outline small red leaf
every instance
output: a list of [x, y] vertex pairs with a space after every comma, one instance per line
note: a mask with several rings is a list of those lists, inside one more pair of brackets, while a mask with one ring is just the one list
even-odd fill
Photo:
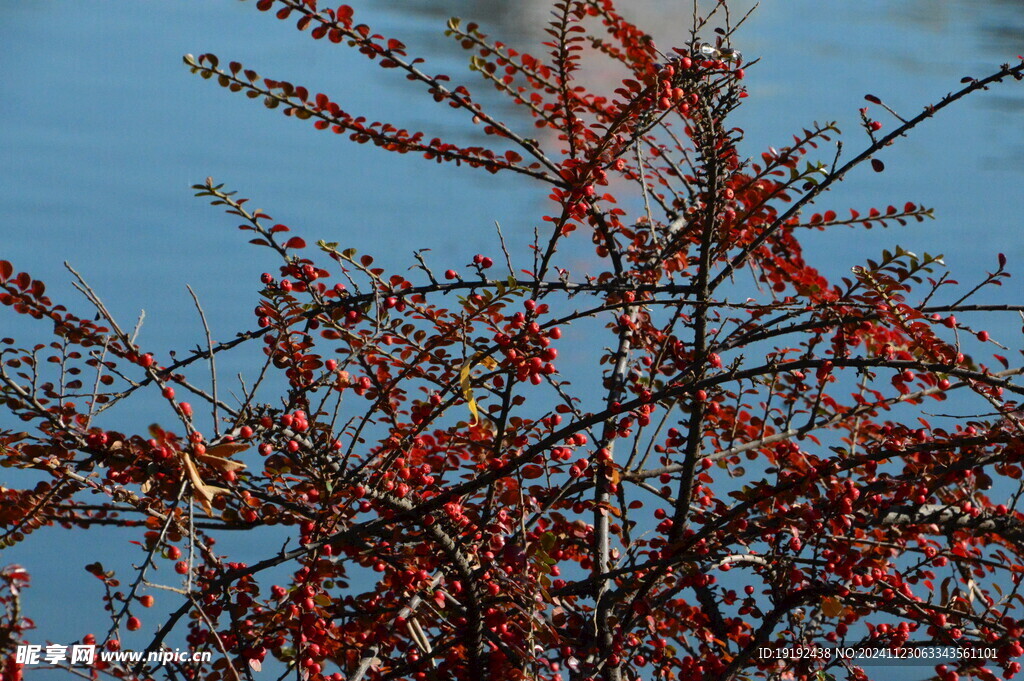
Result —
[[288, 240], [285, 245], [285, 248], [292, 249], [302, 249], [306, 247], [305, 241], [300, 237], [295, 236]]
[[543, 468], [538, 465], [527, 465], [522, 468], [522, 475], [524, 479], [532, 480], [539, 478], [543, 475]]

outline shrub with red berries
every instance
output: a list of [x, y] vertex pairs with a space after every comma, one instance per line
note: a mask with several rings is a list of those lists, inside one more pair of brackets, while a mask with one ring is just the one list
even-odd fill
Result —
[[[968, 95], [1023, 77], [1024, 62], [1003, 66], [903, 119], [870, 94], [857, 140], [817, 158], [840, 133], [833, 124], [812, 125], [785, 147], [747, 157], [731, 119], [756, 73], [727, 12], [719, 29], [698, 15], [690, 41], [661, 48], [606, 0], [555, 0], [545, 44], [532, 54], [492, 39], [476, 24], [451, 19], [445, 33], [470, 54], [471, 76], [500, 91], [532, 118], [536, 127], [521, 131], [391, 38], [379, 35], [348, 6], [330, 7], [311, 0], [257, 0], [255, 8], [295, 22], [307, 36], [355, 50], [482, 130], [489, 143], [465, 145], [362, 116], [328, 96], [209, 54], [184, 57], [191, 72], [345, 140], [497, 174], [529, 177], [549, 199], [530, 251], [510, 253], [498, 231], [493, 252], [450, 263], [443, 252], [416, 252], [410, 269], [392, 273], [339, 243], [308, 242], [211, 178], [195, 186], [197, 195], [222, 208], [278, 267], [253, 274], [252, 324], [229, 340], [171, 354], [143, 346], [81, 280], [93, 308], [76, 313], [48, 298], [43, 283], [0, 260], [0, 301], [9, 311], [45, 321], [55, 338], [36, 345], [0, 339], [0, 399], [23, 430], [0, 432], [2, 464], [19, 470], [16, 488], [0, 487], [2, 546], [33, 541], [33, 531], [52, 524], [79, 534], [96, 525], [121, 527], [137, 554], [123, 564], [85, 566], [103, 586], [106, 619], [81, 637], [111, 651], [125, 644], [150, 653], [183, 642], [215, 661], [186, 667], [105, 663], [95, 671], [118, 678], [250, 679], [261, 668], [303, 680], [583, 680], [829, 678], [844, 663], [832, 657], [765, 656], [765, 647], [930, 645], [993, 651], [990, 660], [963, 655], [934, 668], [939, 679], [1012, 677], [1020, 668], [1024, 453], [1019, 348], [977, 324], [1021, 308], [986, 304], [984, 294], [1009, 276], [1003, 255], [982, 281], [957, 284], [938, 257], [895, 247], [832, 282], [804, 259], [800, 237], [809, 231], [921, 222], [933, 213], [915, 202], [850, 211], [811, 210], [835, 184], [869, 167], [881, 173], [883, 150]], [[30, 626], [18, 600], [29, 574], [10, 567], [0, 573], [0, 643], [4, 678], [19, 678], [12, 651]], [[214, 360], [242, 346], [258, 348], [264, 359], [228, 390]], [[577, 77], [589, 62], [608, 62], [621, 76], [604, 90], [585, 87]], [[139, 430], [131, 406], [146, 395], [165, 409], [162, 422]], [[246, 561], [221, 546], [225, 535], [246, 536]], [[593, 252], [591, 271], [573, 270], [583, 249]]]

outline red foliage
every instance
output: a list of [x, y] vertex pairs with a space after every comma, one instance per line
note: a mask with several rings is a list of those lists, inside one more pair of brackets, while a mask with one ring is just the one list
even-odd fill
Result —
[[[1024, 62], [974, 81], [888, 131], [862, 111], [868, 145], [852, 158], [810, 163], [807, 156], [839, 132], [831, 123], [801, 131], [787, 148], [744, 159], [728, 118], [745, 97], [743, 55], [731, 46], [734, 26], [664, 54], [606, 0], [557, 0], [542, 55], [530, 55], [489, 39], [476, 25], [451, 20], [447, 33], [473, 54], [470, 68], [530, 113], [545, 141], [516, 132], [443, 75], [429, 75], [401, 42], [374, 33], [349, 7], [318, 8], [316, 0], [259, 0], [255, 6], [403, 74], [484, 129], [496, 146], [462, 146], [349, 113], [331, 99], [207, 54], [184, 59], [194, 73], [360, 143], [486, 170], [524, 174], [543, 184], [553, 203], [528, 271], [512, 269], [522, 254], [478, 254], [470, 264], [444, 263], [440, 279], [420, 256], [415, 276], [388, 274], [370, 257], [320, 241], [317, 250], [210, 179], [195, 188], [281, 257], [280, 272], [262, 274], [253, 330], [176, 358], [139, 346], [81, 281], [103, 323], [77, 317], [47, 298], [42, 283], [0, 261], [0, 304], [54, 325], [54, 342], [25, 349], [6, 338], [0, 351], [0, 395], [29, 431], [0, 433], [3, 464], [39, 474], [34, 488], [0, 489], [2, 542], [9, 546], [54, 523], [78, 533], [101, 523], [133, 528], [141, 555], [125, 580], [98, 563], [86, 569], [104, 584], [112, 621], [99, 645], [116, 651], [120, 629], [146, 629], [155, 600], [178, 600], [147, 645], [155, 652], [182, 629], [192, 650], [213, 652], [212, 665], [175, 668], [184, 678], [240, 679], [265, 665], [288, 665], [308, 679], [724, 679], [789, 673], [809, 680], [840, 661], [809, 656], [775, 661], [765, 647], [902, 645], [912, 641], [993, 649], [993, 662], [963, 656], [936, 670], [944, 681], [963, 675], [994, 678], [986, 663], [1015, 674], [1024, 624], [1019, 615], [1024, 441], [1015, 368], [970, 358], [963, 343], [982, 351], [996, 340], [954, 316], [1013, 310], [968, 302], [1006, 277], [1005, 263], [964, 294], [951, 292], [940, 258], [896, 248], [833, 283], [802, 258], [801, 230], [899, 224], [932, 216], [921, 206], [807, 214], [804, 209], [835, 183], [889, 144], [962, 97], [1024, 72]], [[92, 417], [143, 393], [161, 396], [173, 424], [143, 433], [98, 429]], [[219, 392], [211, 358], [245, 344], [262, 344], [266, 360], [230, 402]], [[0, 652], [7, 656], [31, 624], [18, 611], [17, 590], [28, 575], [6, 570]], [[591, 92], [575, 78], [587, 60], [611, 59], [623, 76], [612, 92]], [[218, 552], [216, 537], [227, 530], [247, 533], [265, 556], [249, 565]], [[599, 266], [582, 277], [566, 269], [558, 253], [592, 243]], [[167, 669], [102, 662], [97, 669], [119, 678], [143, 678]], [[948, 401], [951, 416], [929, 423], [924, 404]], [[145, 593], [159, 579], [188, 595]], [[744, 269], [758, 282], [754, 296], [734, 280]], [[287, 387], [272, 399], [266, 393], [276, 374]], [[712, 32], [702, 17], [693, 34]], [[3, 678], [19, 674], [7, 658]]]

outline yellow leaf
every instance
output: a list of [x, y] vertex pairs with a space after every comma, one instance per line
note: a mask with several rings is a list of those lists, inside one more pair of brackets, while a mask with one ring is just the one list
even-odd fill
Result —
[[238, 442], [224, 442], [207, 448], [206, 453], [211, 456], [225, 458], [249, 449], [250, 445]]
[[478, 408], [473, 393], [470, 374], [473, 366], [472, 358], [464, 364], [460, 371], [460, 384], [463, 396], [473, 417], [472, 423], [475, 424], [478, 420]]
[[216, 495], [227, 493], [225, 489], [211, 485], [206, 484], [201, 478], [195, 465], [190, 455], [186, 452], [180, 452], [180, 458], [194, 490], [194, 496], [199, 502], [208, 515], [212, 517], [212, 507], [210, 503]]
[[822, 600], [822, 611], [826, 616], [831, 618], [838, 617], [844, 613], [845, 608], [839, 598], [833, 597], [827, 597]]
[[196, 459], [205, 464], [224, 472], [244, 470], [246, 466], [242, 463], [205, 454], [203, 455], [197, 455]]
[[245, 464], [225, 458], [250, 448], [247, 444], [232, 442], [227, 442], [212, 446], [207, 449], [205, 454], [195, 456], [197, 460], [223, 472], [245, 470]]

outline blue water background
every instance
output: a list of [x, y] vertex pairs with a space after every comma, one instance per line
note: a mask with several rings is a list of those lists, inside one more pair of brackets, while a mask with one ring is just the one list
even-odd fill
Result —
[[[505, 172], [496, 176], [353, 144], [190, 75], [180, 56], [210, 51], [272, 77], [327, 92], [349, 111], [469, 144], [486, 140], [466, 132], [465, 115], [432, 103], [421, 88], [341, 47], [311, 40], [249, 4], [224, 0], [130, 3], [51, 0], [0, 3], [0, 60], [5, 92], [0, 101], [0, 257], [47, 283], [52, 296], [87, 311], [61, 262], [70, 261], [128, 326], [145, 309], [141, 342], [158, 353], [202, 343], [202, 330], [185, 285], [194, 287], [219, 339], [251, 324], [259, 273], [278, 266], [271, 251], [249, 247], [235, 219], [191, 197], [189, 187], [210, 174], [313, 242], [320, 237], [372, 253], [382, 265], [401, 272], [413, 264], [412, 249], [430, 247], [427, 257], [437, 270], [463, 267], [476, 252], [498, 254], [493, 224], [499, 221], [514, 253], [522, 254], [549, 205], [544, 187]], [[1015, 1], [921, 0], [824, 3], [811, 0], [766, 0], [735, 39], [747, 58], [763, 58], [747, 75], [751, 95], [737, 116], [749, 155], [780, 145], [814, 121], [837, 120], [845, 133], [848, 154], [865, 142], [856, 111], [873, 92], [906, 117], [958, 86], [962, 75], [982, 76], [1024, 51], [1024, 6]], [[942, 253], [961, 282], [973, 282], [995, 266], [995, 253], [1005, 252], [1019, 277], [986, 300], [1021, 303], [1024, 121], [1024, 84], [1007, 84], [957, 105], [882, 154], [887, 172], [858, 171], [821, 203], [820, 210], [917, 202], [935, 208], [939, 220], [888, 230], [839, 230], [808, 239], [810, 261], [834, 276], [896, 244], [920, 252]], [[468, 55], [441, 34], [448, 15], [480, 20], [489, 34], [512, 44], [536, 44], [545, 2], [359, 2], [357, 16], [385, 35], [400, 37], [437, 72], [449, 73], [525, 131], [530, 122], [464, 69]], [[81, 569], [94, 559], [124, 566], [141, 555], [124, 551], [124, 538], [114, 532], [66, 533], [47, 529], [29, 543], [3, 553], [0, 563], [20, 562], [34, 574], [24, 602], [43, 627], [37, 638], [69, 641], [98, 620], [99, 583]], [[650, 28], [662, 48], [687, 40], [689, 2], [623, 2], [622, 11]], [[44, 342], [49, 329], [4, 311], [0, 323], [3, 334]], [[172, 416], [155, 400], [136, 403], [137, 427]], [[1019, 319], [1008, 317], [987, 327], [1013, 347], [1020, 347]], [[221, 363], [226, 377], [243, 368], [245, 354]], [[589, 252], [579, 254], [580, 269], [589, 261]]]

